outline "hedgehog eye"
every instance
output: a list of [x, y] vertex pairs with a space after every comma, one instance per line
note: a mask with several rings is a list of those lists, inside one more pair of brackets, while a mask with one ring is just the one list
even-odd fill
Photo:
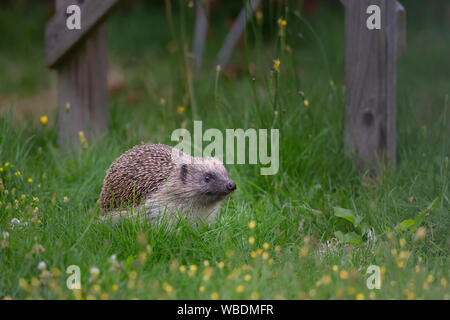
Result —
[[206, 182], [209, 182], [211, 180], [211, 176], [210, 175], [206, 175], [204, 179], [205, 179]]

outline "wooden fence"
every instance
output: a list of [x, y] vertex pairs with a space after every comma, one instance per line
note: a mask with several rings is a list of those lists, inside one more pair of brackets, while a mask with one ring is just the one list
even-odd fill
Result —
[[[405, 50], [405, 9], [395, 0], [341, 0], [345, 8], [345, 74], [346, 92], [345, 115], [345, 136], [347, 152], [353, 155], [358, 166], [363, 170], [375, 168], [382, 162], [395, 165], [396, 159], [396, 64], [397, 56]], [[56, 0], [56, 12], [53, 18], [48, 22], [46, 30], [46, 66], [58, 70], [59, 142], [61, 147], [77, 145], [80, 131], [85, 133], [88, 140], [92, 135], [104, 132], [108, 128], [106, 41], [104, 21], [119, 0]], [[71, 4], [77, 4], [81, 10], [81, 29], [69, 30], [66, 25], [67, 7]], [[380, 29], [369, 29], [366, 24], [368, 16], [367, 8], [371, 5], [376, 5], [380, 10]], [[201, 39], [196, 39], [198, 50], [194, 48], [197, 67], [201, 65], [201, 54], [197, 51], [202, 51], [204, 44]], [[198, 8], [197, 15], [201, 20], [198, 24], [206, 26], [205, 13], [209, 10]], [[241, 14], [234, 25], [239, 31], [245, 22], [245, 15]], [[251, 0], [247, 8], [254, 9], [259, 4], [259, 0]], [[225, 54], [218, 55], [224, 60], [231, 54], [227, 50]], [[236, 41], [232, 33], [229, 37]], [[197, 6], [202, 5], [197, 0]]]

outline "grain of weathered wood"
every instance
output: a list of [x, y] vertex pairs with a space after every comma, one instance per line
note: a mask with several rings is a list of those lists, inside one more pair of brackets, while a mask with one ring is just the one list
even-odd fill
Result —
[[[58, 69], [58, 95], [59, 117], [59, 145], [63, 148], [69, 148], [79, 145], [79, 132], [83, 131], [87, 139], [91, 140], [92, 136], [100, 134], [106, 131], [108, 126], [107, 93], [106, 26], [103, 24], [94, 28], [78, 47], [70, 52]], [[66, 107], [68, 103], [71, 111], [67, 112]]]
[[[59, 63], [63, 57], [81, 41], [89, 32], [93, 28], [101, 23], [119, 0], [58, 0], [56, 6], [56, 13], [48, 23], [46, 27], [46, 66], [53, 67]], [[71, 4], [76, 4], [80, 6], [82, 14], [81, 19], [81, 30], [69, 30], [66, 26], [66, 18], [67, 20], [66, 7]]]
[[[60, 147], [66, 149], [79, 145], [79, 132], [82, 131], [88, 140], [106, 130], [108, 126], [107, 93], [107, 69], [106, 28], [102, 20], [116, 2], [108, 0], [104, 1], [94, 0], [87, 1], [63, 0], [55, 0], [56, 13], [47, 26], [47, 64], [51, 67], [56, 67], [58, 74], [59, 140]], [[78, 4], [81, 9], [81, 30], [68, 30], [66, 26], [66, 8], [72, 4]]]
[[[383, 161], [395, 166], [396, 158], [396, 59], [401, 37], [397, 34], [402, 31], [399, 25], [397, 1], [393, 0], [343, 0], [345, 7], [345, 35], [346, 47], [345, 51], [346, 91], [345, 122], [345, 136], [347, 151], [354, 155], [359, 168], [364, 170], [374, 168]], [[366, 11], [367, 7], [374, 4], [381, 8], [381, 30], [369, 30], [366, 26], [368, 15]]]

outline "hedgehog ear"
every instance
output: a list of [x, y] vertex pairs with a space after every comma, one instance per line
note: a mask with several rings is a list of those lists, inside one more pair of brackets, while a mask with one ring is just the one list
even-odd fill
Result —
[[188, 170], [187, 164], [183, 164], [181, 167], [180, 176], [181, 181], [184, 183], [186, 183], [186, 181]]

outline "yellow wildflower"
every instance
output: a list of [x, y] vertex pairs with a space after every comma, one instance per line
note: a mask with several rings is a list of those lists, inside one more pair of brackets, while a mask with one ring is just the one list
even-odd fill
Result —
[[40, 121], [43, 126], [46, 126], [48, 122], [48, 117], [45, 115], [44, 115], [40, 117]]
[[273, 59], [273, 67], [274, 71], [279, 72], [280, 62], [280, 60], [279, 59], [275, 59], [274, 61]]
[[303, 101], [305, 107], [308, 107], [309, 106], [309, 102], [308, 99], [305, 99], [304, 102]]
[[329, 275], [325, 275], [322, 279], [321, 282], [324, 284], [330, 284], [331, 282], [331, 277]]
[[183, 114], [183, 113], [185, 109], [185, 107], [183, 106], [179, 106], [177, 109], [177, 111], [180, 115]]
[[250, 297], [251, 297], [252, 300], [258, 300], [259, 298], [259, 293], [255, 291], [253, 292], [252, 292]]
[[415, 297], [413, 292], [408, 290], [405, 290], [404, 293], [407, 297], [408, 300], [413, 300], [414, 298]]
[[218, 264], [218, 267], [221, 269], [223, 269], [224, 265], [224, 262], [220, 261]]
[[410, 252], [408, 251], [401, 251], [399, 254], [399, 258], [402, 259], [408, 259], [410, 255]]
[[39, 286], [40, 282], [39, 279], [38, 279], [34, 277], [31, 279], [31, 285], [35, 287]]
[[171, 293], [173, 291], [173, 287], [170, 285], [166, 283], [164, 283], [163, 286], [164, 290], [168, 293]]
[[213, 274], [213, 269], [211, 267], [207, 267], [206, 269], [205, 267], [203, 279], [205, 281], [209, 281], [211, 277]]
[[217, 292], [213, 292], [210, 297], [211, 297], [212, 300], [218, 300], [219, 298], [219, 296]]
[[414, 241], [422, 240], [425, 239], [426, 233], [426, 228], [424, 227], [419, 227], [415, 233], [414, 236]]
[[137, 272], [133, 270], [129, 272], [129, 278], [133, 280], [136, 279], [137, 275]]
[[30, 183], [34, 182], [33, 181], [33, 179], [32, 178], [28, 178], [27, 182]]
[[277, 21], [281, 28], [282, 28], [286, 27], [287, 23], [287, 21], [281, 18], [280, 17]]
[[238, 293], [242, 293], [244, 291], [245, 287], [242, 285], [238, 285], [236, 288], [236, 292]]
[[263, 247], [266, 251], [269, 247], [269, 245], [266, 241], [263, 245]]
[[187, 268], [183, 265], [180, 265], [179, 270], [180, 272], [184, 273], [186, 269]]
[[303, 257], [307, 256], [308, 252], [308, 248], [306, 247], [302, 247], [300, 250], [300, 256]]
[[252, 245], [254, 244], [255, 240], [253, 236], [250, 236], [248, 239], [249, 244]]
[[365, 296], [364, 298], [364, 294], [360, 293], [359, 292], [356, 296], [356, 300], [364, 300]]
[[254, 229], [256, 226], [256, 222], [252, 220], [253, 221], [250, 221], [248, 225], [249, 229]]
[[343, 280], [349, 279], [348, 278], [348, 272], [345, 270], [341, 270], [339, 274], [340, 278]]
[[78, 133], [79, 137], [79, 140], [81, 145], [85, 150], [88, 146], [88, 143], [83, 131], [79, 131]]
[[19, 286], [24, 289], [24, 290], [29, 291], [30, 287], [29, 289], [29, 284], [27, 282], [24, 278], [20, 278], [19, 281]]

